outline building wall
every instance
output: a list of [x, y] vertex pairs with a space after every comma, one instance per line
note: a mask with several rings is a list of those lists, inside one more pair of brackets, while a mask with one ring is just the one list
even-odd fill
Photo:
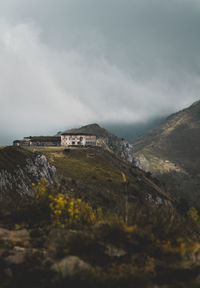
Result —
[[53, 146], [61, 146], [61, 145], [60, 141], [53, 142], [49, 141], [37, 141], [25, 140], [22, 140], [18, 141], [14, 141], [13, 144], [15, 146], [46, 146], [44, 147], [48, 146], [50, 147]]
[[49, 146], [49, 147], [56, 146], [60, 146], [60, 142], [53, 142], [47, 141], [45, 142], [41, 141], [42, 142], [37, 141], [38, 142], [30, 142], [30, 146], [46, 146], [44, 147]]
[[14, 141], [13, 144], [15, 146], [31, 146], [30, 143], [30, 141], [18, 140], [20, 141]]
[[61, 141], [46, 141], [43, 139], [38, 139], [25, 137], [23, 140], [15, 141], [14, 140], [13, 145], [18, 146], [61, 146], [65, 147], [72, 146], [96, 146], [97, 142], [96, 136], [92, 135], [61, 135]]
[[90, 135], [61, 135], [61, 146], [66, 146], [64, 147], [71, 146], [96, 146], [96, 136]]

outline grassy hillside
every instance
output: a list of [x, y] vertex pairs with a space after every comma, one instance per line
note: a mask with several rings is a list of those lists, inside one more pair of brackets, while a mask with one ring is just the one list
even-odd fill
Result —
[[194, 203], [199, 200], [200, 174], [199, 175], [200, 163], [199, 159], [200, 155], [200, 100], [188, 108], [170, 116], [159, 126], [147, 134], [136, 141], [134, 145], [136, 151], [135, 158], [139, 160], [144, 169], [151, 172], [160, 179], [166, 183], [166, 188], [180, 198], [182, 197], [188, 199]]
[[[4, 163], [4, 169], [8, 169], [6, 165], [13, 168], [9, 171], [20, 171], [27, 159], [33, 159], [42, 153], [57, 170], [57, 179], [51, 185], [49, 181], [42, 179], [33, 186], [34, 194], [30, 195], [23, 193], [16, 197], [0, 198], [0, 287], [7, 288], [27, 287], [34, 288], [46, 287], [51, 288], [77, 287], [106, 288], [123, 287], [154, 288], [199, 287], [199, 277], [200, 267], [198, 259], [200, 252], [199, 237], [200, 225], [198, 212], [193, 208], [181, 214], [176, 209], [174, 203], [159, 184], [157, 180], [134, 166], [117, 158], [114, 154], [99, 148], [66, 149], [60, 148], [33, 147], [25, 149], [14, 147], [8, 147], [0, 151], [1, 163]], [[36, 173], [37, 169], [41, 169], [42, 162], [32, 166], [29, 172]]]
[[[22, 175], [21, 170], [26, 163], [33, 159], [29, 173], [25, 166], [23, 172], [26, 176], [41, 170], [41, 165], [46, 163], [41, 154], [45, 155], [51, 165], [46, 165], [44, 171], [48, 172], [51, 166], [55, 165], [57, 178], [51, 183], [42, 178], [39, 182], [35, 180], [32, 188], [35, 194], [22, 193], [17, 197], [0, 197], [0, 287], [7, 288], [27, 287], [34, 288], [40, 288], [44, 287], [53, 288], [75, 287], [108, 288], [120, 287], [163, 288], [190, 287], [197, 288], [200, 282], [198, 277], [200, 270], [199, 260], [200, 250], [199, 240], [200, 222], [198, 212], [193, 208], [183, 213], [179, 213], [174, 203], [155, 179], [132, 164], [123, 161], [112, 153], [99, 148], [77, 148], [69, 149], [45, 147], [32, 147], [25, 149], [14, 147], [7, 147], [0, 151], [1, 166], [13, 173], [9, 179], [12, 183], [14, 175]], [[39, 156], [42, 162], [33, 162]]]
[[[56, 148], [34, 148], [32, 147], [28, 150], [38, 151], [44, 154], [47, 158], [51, 165], [55, 166], [57, 170], [57, 175], [60, 184], [63, 190], [71, 190], [76, 197], [80, 197], [88, 201], [89, 200], [94, 206], [113, 207], [113, 209], [120, 209], [120, 204], [125, 195], [129, 195], [130, 203], [143, 199], [145, 202], [148, 197], [152, 198], [152, 203], [157, 199], [161, 199], [161, 202], [170, 200], [169, 195], [166, 195], [163, 189], [158, 186], [139, 169], [128, 163], [116, 157], [112, 152], [98, 148], [74, 148], [70, 149]], [[124, 182], [124, 174], [126, 178], [126, 185]]]
[[34, 158], [34, 154], [20, 147], [7, 147], [3, 148], [3, 146], [1, 150], [0, 148], [0, 170], [3, 169], [13, 172], [15, 170], [17, 166], [18, 165], [22, 167], [26, 165], [26, 160], [28, 159], [33, 160]]

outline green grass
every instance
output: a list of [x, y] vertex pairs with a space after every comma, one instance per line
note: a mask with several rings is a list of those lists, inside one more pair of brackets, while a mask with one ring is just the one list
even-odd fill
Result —
[[119, 168], [116, 168], [113, 159], [103, 152], [101, 151], [95, 151], [88, 149], [82, 149], [71, 149], [69, 153], [62, 151], [62, 149], [58, 150], [47, 150], [43, 152], [47, 157], [51, 164], [53, 164], [57, 169], [63, 176], [67, 176], [77, 180], [84, 181], [93, 182], [105, 182], [109, 181], [118, 184], [122, 182], [121, 170], [120, 172]]
[[59, 152], [64, 150], [64, 148], [62, 147], [57, 147], [51, 146], [53, 147], [23, 147], [26, 149], [32, 152], [42, 152], [40, 153], [45, 152]]
[[[18, 147], [7, 147], [4, 149], [0, 150], [0, 169], [5, 169], [10, 172], [14, 172], [17, 168], [19, 166], [23, 168], [27, 163], [27, 159], [35, 159], [36, 153], [41, 153], [45, 155], [49, 163], [56, 167], [57, 173], [56, 173], [58, 182], [63, 192], [71, 192], [75, 198], [79, 197], [95, 206], [112, 208], [115, 207], [120, 210], [122, 199], [124, 194], [128, 195], [132, 195], [132, 199], [140, 197], [140, 199], [145, 199], [147, 193], [154, 195], [160, 194], [160, 190], [155, 187], [149, 180], [144, 177], [144, 173], [135, 167], [128, 163], [124, 162], [108, 151], [97, 148], [81, 148], [65, 149], [62, 147], [29, 147], [25, 149]], [[125, 174], [127, 181], [127, 185], [124, 185], [122, 173]]]
[[[29, 147], [28, 150], [30, 150], [43, 153], [47, 158], [51, 165], [55, 166], [57, 170], [57, 175], [59, 179], [66, 179], [69, 189], [73, 189], [73, 191], [78, 191], [85, 194], [86, 189], [88, 192], [88, 197], [91, 198], [90, 190], [94, 197], [94, 190], [96, 195], [99, 193], [104, 194], [106, 200], [110, 192], [113, 196], [119, 193], [125, 193], [125, 189], [123, 183], [122, 173], [126, 174], [126, 178], [129, 183], [128, 188], [128, 193], [143, 194], [141, 191], [149, 191], [151, 194], [152, 189], [144, 178], [143, 172], [127, 163], [124, 162], [119, 159], [113, 154], [107, 151], [91, 148], [73, 148], [68, 151], [64, 151], [65, 149], [61, 147]], [[68, 179], [75, 180], [76, 185], [72, 184]]]
[[39, 152], [44, 154], [47, 158], [50, 163], [56, 167], [58, 171], [61, 175], [70, 177], [76, 180], [82, 180], [92, 182], [110, 182], [118, 184], [122, 182], [122, 177], [121, 172], [117, 166], [114, 159], [107, 153], [88, 148], [71, 148], [69, 153], [65, 152], [65, 148], [61, 147], [27, 147], [26, 149], [33, 152]]
[[34, 158], [34, 154], [20, 147], [8, 146], [3, 149], [0, 149], [0, 169], [5, 169], [10, 172], [16, 169], [17, 166], [24, 167], [27, 163], [27, 159], [32, 159]]

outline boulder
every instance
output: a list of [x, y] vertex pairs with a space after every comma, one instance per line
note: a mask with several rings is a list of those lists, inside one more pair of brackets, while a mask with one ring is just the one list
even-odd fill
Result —
[[91, 265], [80, 259], [79, 257], [75, 256], [69, 256], [52, 265], [52, 270], [58, 273], [59, 273], [62, 278], [78, 276], [83, 275], [89, 273], [91, 269]]
[[2, 242], [6, 242], [14, 245], [16, 244], [20, 245], [19, 244], [23, 246], [27, 246], [29, 243], [30, 238], [29, 233], [28, 231], [24, 229], [22, 230], [16, 230], [18, 231], [13, 230], [9, 230], [4, 228], [0, 228], [0, 239]]

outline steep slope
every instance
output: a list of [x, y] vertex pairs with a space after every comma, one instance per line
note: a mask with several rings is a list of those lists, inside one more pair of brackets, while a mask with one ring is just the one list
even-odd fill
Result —
[[[198, 275], [200, 270], [198, 258], [200, 252], [198, 224], [188, 217], [177, 213], [172, 200], [151, 176], [130, 163], [123, 161], [113, 153], [98, 147], [65, 149], [61, 147], [28, 147], [24, 149], [16, 147], [9, 147], [2, 150], [0, 162], [4, 170], [8, 171], [14, 177], [9, 180], [15, 179], [16, 171], [23, 169], [27, 174], [27, 161], [33, 163], [32, 167], [35, 172], [35, 162], [37, 157], [43, 158], [49, 167], [56, 166], [56, 183], [48, 186], [46, 190], [39, 189], [36, 197], [30, 197], [22, 195], [18, 201], [5, 201], [0, 197], [0, 241], [1, 245], [0, 262], [0, 287], [7, 287], [26, 287], [59, 287], [145, 287], [198, 287], [199, 281]], [[76, 222], [78, 214], [84, 216], [82, 222]], [[37, 171], [43, 171], [42, 166], [38, 166]], [[30, 173], [27, 179], [34, 181]], [[92, 219], [89, 223], [85, 219]]]
[[33, 153], [19, 147], [7, 147], [0, 150], [0, 194], [1, 196], [5, 195], [9, 195], [16, 192], [23, 193], [28, 193], [28, 194], [32, 193], [32, 183], [39, 181], [43, 177], [47, 179], [51, 182], [54, 181], [55, 177], [56, 169], [48, 163], [46, 157], [41, 154]]
[[46, 157], [51, 165], [56, 166], [58, 180], [60, 184], [60, 188], [64, 193], [70, 191], [75, 197], [79, 197], [91, 203], [96, 207], [104, 207], [107, 209], [115, 210], [117, 212], [121, 211], [124, 204], [125, 198], [129, 198], [130, 212], [132, 204], [146, 202], [153, 205], [166, 204], [166, 205], [171, 204], [171, 198], [165, 193], [163, 189], [156, 184], [153, 179], [150, 178], [142, 171], [128, 162], [122, 161], [112, 153], [99, 147], [94, 148], [72, 149], [60, 149], [52, 151], [44, 148], [43, 152], [40, 150]]
[[122, 161], [112, 153], [99, 147], [90, 148], [66, 149], [59, 147], [52, 148], [44, 147], [28, 147], [24, 149], [20, 147], [7, 147], [0, 150], [0, 196], [11, 195], [16, 192], [29, 194], [33, 192], [32, 187], [32, 183], [37, 183], [41, 178], [45, 178], [51, 183], [57, 183], [60, 190], [64, 193], [71, 193], [76, 197], [80, 197], [90, 202], [95, 206], [100, 206], [110, 208], [115, 207], [120, 210], [120, 203], [126, 195], [131, 202], [142, 200], [155, 204], [159, 204], [171, 202], [170, 197], [151, 179], [141, 170], [125, 161]]
[[134, 144], [135, 153], [134, 155], [139, 166], [145, 170], [149, 171], [160, 179], [165, 182], [168, 191], [170, 191], [180, 198], [185, 198], [191, 202], [200, 204], [200, 197], [199, 193], [200, 185], [200, 160], [199, 162], [200, 154], [200, 101], [197, 101], [188, 108], [170, 116], [159, 126], [146, 135], [137, 140]]
[[97, 136], [98, 142], [97, 140], [98, 145], [103, 147], [111, 152], [113, 152], [118, 156], [123, 159], [130, 162], [133, 162], [133, 146], [123, 139], [118, 138], [117, 136], [113, 135], [103, 128], [101, 127], [97, 124], [88, 124], [90, 125], [83, 126], [79, 128], [76, 128], [64, 131], [64, 132], [77, 133], [87, 133], [92, 134]]
[[[195, 222], [193, 218], [177, 213], [171, 200], [149, 175], [128, 162], [123, 161], [108, 151], [97, 147], [93, 148], [78, 148], [64, 149], [60, 147], [30, 147], [26, 149], [11, 147], [3, 149], [0, 160], [4, 162], [4, 166], [10, 174], [16, 175], [16, 170], [26, 168], [27, 160], [35, 162], [35, 157], [45, 155], [49, 162], [56, 167], [57, 184], [46, 186], [47, 182], [37, 190], [36, 197], [26, 196], [8, 199], [0, 199], [0, 286], [6, 288], [25, 287], [38, 288], [47, 287], [51, 288], [78, 287], [102, 287], [106, 288], [123, 287], [140, 287], [147, 288], [160, 287], [199, 287], [199, 274], [200, 270], [199, 261], [200, 250], [199, 237], [199, 221]], [[191, 216], [197, 216], [194, 209]], [[30, 152], [37, 149], [37, 154]]]

